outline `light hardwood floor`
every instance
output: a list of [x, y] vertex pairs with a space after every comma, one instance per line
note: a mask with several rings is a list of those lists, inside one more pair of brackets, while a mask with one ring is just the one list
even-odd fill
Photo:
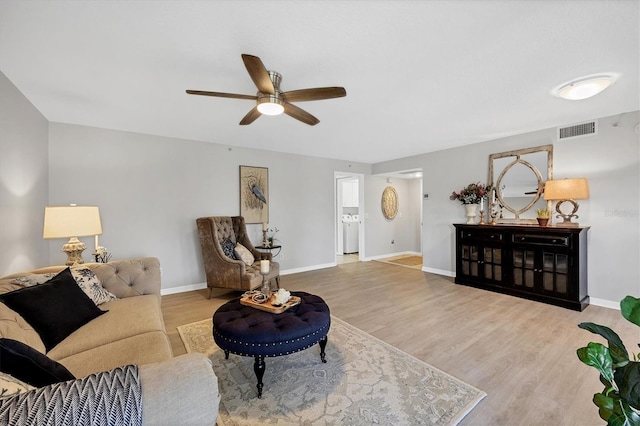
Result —
[[[636, 352], [640, 338], [638, 328], [624, 320], [617, 310], [591, 306], [580, 312], [454, 284], [451, 278], [431, 274], [408, 268], [376, 262], [345, 263], [336, 267], [281, 277], [281, 287], [291, 290], [305, 291], [319, 295], [327, 302], [333, 315], [414, 356], [486, 392], [488, 396], [463, 420], [462, 425], [603, 425], [590, 399], [602, 388], [596, 370], [584, 365], [577, 359], [576, 350], [591, 341], [602, 341], [599, 337], [578, 328], [579, 322], [594, 322], [608, 326], [620, 334], [629, 351]], [[163, 296], [163, 313], [175, 356], [186, 352], [175, 327], [211, 317], [218, 307], [239, 294], [215, 289], [211, 300], [206, 299], [206, 290]]]

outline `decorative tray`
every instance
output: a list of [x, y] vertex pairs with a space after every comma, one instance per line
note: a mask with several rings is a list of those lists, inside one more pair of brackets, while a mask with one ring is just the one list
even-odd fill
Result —
[[256, 309], [264, 311], [275, 314], [279, 314], [287, 310], [292, 307], [297, 305], [301, 303], [301, 298], [297, 296], [292, 296], [285, 304], [278, 306], [273, 306], [271, 302], [274, 296], [272, 294], [269, 300], [261, 303], [254, 302], [251, 297], [251, 295], [244, 296], [240, 299], [240, 303], [243, 305], [252, 307]]

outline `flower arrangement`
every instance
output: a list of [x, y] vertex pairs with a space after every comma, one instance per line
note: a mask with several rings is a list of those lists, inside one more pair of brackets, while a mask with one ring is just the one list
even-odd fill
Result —
[[108, 263], [112, 256], [112, 254], [108, 252], [106, 248], [102, 246], [98, 246], [96, 250], [93, 254], [97, 263]]
[[492, 185], [486, 185], [479, 183], [471, 183], [464, 188], [458, 192], [453, 192], [450, 197], [450, 200], [459, 200], [463, 205], [468, 204], [479, 204], [482, 199], [486, 198], [492, 189]]
[[275, 238], [275, 236], [279, 230], [277, 227], [273, 227], [275, 228], [271, 228], [267, 229], [267, 235], [266, 233], [267, 239], [267, 241], [269, 246], [273, 246], [275, 241], [277, 241]]

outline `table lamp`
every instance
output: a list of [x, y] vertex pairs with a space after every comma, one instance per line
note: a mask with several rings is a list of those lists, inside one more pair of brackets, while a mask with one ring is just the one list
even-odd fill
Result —
[[[563, 222], [558, 226], [578, 226], [578, 223], [570, 221], [573, 217], [578, 218], [577, 212], [579, 205], [575, 200], [584, 199], [589, 199], [589, 189], [587, 179], [583, 178], [574, 178], [570, 179], [563, 179], [547, 181], [544, 188], [544, 200], [557, 201], [556, 207], [557, 217], [563, 217]], [[573, 204], [572, 212], [567, 214], [562, 212], [561, 205], [566, 202]]]
[[87, 246], [77, 238], [81, 236], [90, 236], [102, 234], [102, 230], [98, 206], [81, 206], [71, 205], [69, 206], [57, 206], [45, 207], [43, 234], [43, 239], [69, 238], [69, 241], [63, 245], [62, 250], [68, 255], [66, 265], [72, 265], [76, 263], [84, 263], [82, 256], [82, 252]]

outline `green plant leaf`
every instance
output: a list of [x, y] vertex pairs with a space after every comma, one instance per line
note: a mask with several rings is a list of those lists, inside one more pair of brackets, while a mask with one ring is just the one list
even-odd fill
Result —
[[640, 299], [630, 296], [626, 296], [621, 302], [620, 304], [622, 316], [629, 321], [635, 324], [635, 325], [640, 326]]
[[613, 406], [613, 411], [611, 415], [608, 420], [608, 426], [640, 426], [640, 416], [631, 409], [624, 401], [620, 400], [615, 400]]
[[590, 342], [587, 347], [584, 347], [577, 350], [578, 358], [584, 363], [597, 369], [603, 377], [605, 379], [611, 383], [614, 379], [613, 366], [613, 361], [611, 357], [609, 349], [605, 346], [599, 343]]
[[617, 385], [620, 396], [623, 399], [633, 408], [640, 410], [640, 362], [629, 362], [628, 364], [615, 370], [614, 374], [614, 378]]
[[623, 365], [627, 363], [629, 359], [629, 356], [625, 346], [618, 335], [614, 331], [607, 327], [592, 323], [580, 323], [578, 327], [599, 335], [603, 337], [607, 340], [613, 361], [617, 365]]
[[613, 412], [613, 406], [614, 402], [613, 398], [606, 396], [602, 393], [598, 393], [594, 395], [593, 401], [596, 406], [599, 407], [599, 415], [603, 420], [608, 421]]

